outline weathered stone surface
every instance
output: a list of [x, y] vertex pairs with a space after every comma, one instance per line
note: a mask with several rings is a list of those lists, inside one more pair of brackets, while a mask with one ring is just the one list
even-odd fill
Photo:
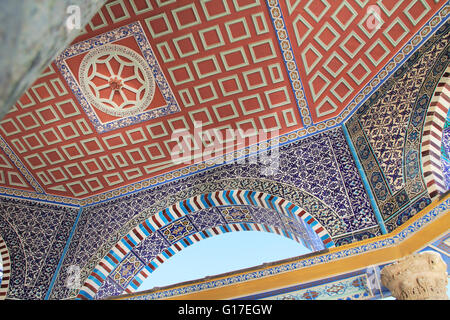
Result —
[[2, 1], [0, 13], [0, 117], [1, 120], [23, 93], [35, 80], [46, 66], [50, 63], [59, 52], [69, 45], [72, 40], [78, 35], [81, 29], [76, 28], [69, 30], [66, 26], [67, 19], [71, 19], [72, 12], [67, 10], [69, 6], [78, 6], [80, 10], [80, 26], [84, 26], [100, 8], [106, 0], [22, 0], [20, 1]]
[[390, 265], [383, 268], [381, 272], [381, 280], [383, 285], [389, 289], [394, 297], [399, 300], [447, 300], [447, 267], [441, 256], [437, 252], [431, 251], [426, 251], [421, 253], [408, 256]]

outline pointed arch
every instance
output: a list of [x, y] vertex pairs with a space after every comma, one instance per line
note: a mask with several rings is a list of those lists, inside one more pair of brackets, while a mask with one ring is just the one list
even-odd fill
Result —
[[[216, 207], [239, 205], [244, 205], [264, 208], [275, 211], [281, 215], [298, 221], [308, 228], [321, 243], [319, 247], [312, 245], [316, 251], [321, 249], [334, 247], [334, 243], [326, 229], [313, 217], [303, 209], [291, 202], [280, 197], [265, 193], [247, 190], [224, 190], [205, 194], [197, 195], [174, 204], [151, 216], [130, 230], [128, 234], [121, 238], [97, 265], [88, 277], [78, 294], [77, 299], [94, 299], [98, 291], [107, 277], [131, 256], [130, 252], [151, 235], [172, 223], [179, 221], [185, 217], [198, 211]], [[140, 274], [127, 281], [126, 292], [134, 292], [145, 277], [149, 275], [158, 264], [151, 260], [145, 267], [141, 266]], [[179, 251], [176, 247], [160, 253], [159, 260], [157, 255], [156, 261], [164, 261], [163, 257], [168, 257]], [[245, 224], [229, 226], [229, 231], [238, 231], [242, 228], [249, 228], [250, 224]], [[267, 231], [268, 225], [255, 227], [255, 231]], [[287, 236], [287, 230], [280, 230], [275, 232]]]
[[429, 107], [427, 113], [422, 136], [421, 153], [421, 159], [423, 174], [429, 195], [433, 201], [441, 194], [446, 191], [444, 177], [441, 166], [441, 155], [442, 135], [446, 120], [450, 107], [450, 66], [448, 66], [441, 78], [437, 86]]
[[[133, 250], [126, 255], [115, 269], [105, 280], [96, 293], [95, 299], [102, 299], [112, 296], [136, 292], [139, 287], [145, 280], [149, 276], [168, 260], [176, 254], [196, 243], [206, 239], [227, 233], [236, 232], [254, 231], [272, 233], [280, 235], [297, 242], [305, 244], [305, 242], [293, 233], [277, 226], [248, 222], [242, 223], [235, 223], [216, 226], [203, 230], [187, 236], [160, 251], [157, 255], [145, 264], [138, 272], [128, 279], [124, 277], [115, 278], [134, 263], [139, 262], [141, 257]], [[124, 288], [118, 290], [117, 282], [119, 282]]]
[[5, 242], [1, 236], [0, 234], [0, 253], [3, 272], [3, 274], [1, 278], [0, 289], [0, 300], [2, 300], [6, 298], [9, 286], [10, 277], [11, 273], [11, 263], [8, 249]]

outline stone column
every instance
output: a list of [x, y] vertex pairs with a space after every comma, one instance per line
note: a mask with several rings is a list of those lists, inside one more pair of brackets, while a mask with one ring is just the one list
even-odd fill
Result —
[[[89, 22], [106, 0], [11, 0], [1, 1], [0, 18], [0, 121], [4, 116], [59, 52], [67, 47], [70, 43], [80, 32], [82, 27]], [[66, 21], [71, 18], [71, 8], [79, 8], [80, 20], [80, 28], [69, 29]]]
[[381, 272], [381, 281], [383, 285], [391, 291], [393, 297], [399, 300], [448, 300], [447, 293], [447, 266], [438, 252], [430, 251], [426, 251], [421, 253], [411, 255], [401, 259], [394, 263], [383, 268]]

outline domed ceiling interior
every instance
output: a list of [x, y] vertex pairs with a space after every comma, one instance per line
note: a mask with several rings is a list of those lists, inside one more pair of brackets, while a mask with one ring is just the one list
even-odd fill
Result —
[[[0, 122], [0, 192], [1, 196], [0, 232], [12, 258], [8, 297], [23, 299], [99, 298], [133, 292], [154, 269], [178, 251], [204, 238], [226, 232], [255, 230], [277, 233], [302, 243], [316, 252], [389, 233], [430, 204], [441, 191], [449, 189], [438, 178], [429, 183], [429, 172], [423, 169], [421, 159], [436, 153], [421, 150], [421, 144], [431, 122], [424, 123], [430, 103], [445, 120], [448, 108], [435, 102], [448, 76], [449, 2], [440, 0], [356, 0], [352, 1], [314, 0], [116, 0], [107, 2], [70, 45], [58, 54]], [[66, 280], [73, 265], [79, 268], [82, 287], [68, 288]], [[443, 145], [442, 172], [448, 172], [448, 152]]]
[[[65, 49], [26, 92], [1, 122], [2, 147], [3, 151], [0, 186], [35, 193], [79, 199], [87, 198], [113, 190], [120, 190], [187, 166], [172, 160], [171, 153], [192, 149], [195, 161], [203, 161], [194, 151], [201, 149], [212, 157], [208, 145], [219, 133], [232, 151], [250, 144], [248, 136], [252, 130], [262, 130], [280, 135], [293, 132], [302, 137], [331, 128], [344, 121], [377, 86], [370, 83], [401, 49], [444, 5], [446, 1], [264, 1], [260, 0], [210, 1], [108, 1], [69, 48]], [[227, 129], [242, 130], [242, 136], [226, 137]], [[174, 130], [185, 131], [182, 138], [173, 136]], [[195, 130], [195, 122], [201, 122], [201, 129]]]

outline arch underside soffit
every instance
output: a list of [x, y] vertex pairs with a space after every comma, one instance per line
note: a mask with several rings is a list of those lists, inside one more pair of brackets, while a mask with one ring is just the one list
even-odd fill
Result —
[[1, 236], [0, 234], [0, 263], [1, 267], [0, 272], [1, 273], [0, 278], [0, 300], [2, 300], [6, 298], [8, 290], [11, 272], [11, 262], [8, 249], [5, 242]]
[[441, 152], [441, 159], [442, 171], [444, 178], [444, 182], [446, 190], [450, 190], [450, 111], [447, 115], [446, 123], [444, 128], [442, 141]]
[[[100, 286], [106, 286], [109, 293], [112, 288], [133, 292], [141, 282], [161, 263], [175, 252], [190, 244], [192, 240], [208, 237], [207, 233], [201, 233], [206, 228], [212, 228], [210, 235], [224, 232], [252, 230], [271, 232], [275, 232], [303, 242], [309, 248], [315, 251], [334, 246], [334, 242], [325, 228], [318, 221], [302, 208], [287, 200], [270, 194], [245, 190], [226, 190], [218, 192], [197, 195], [166, 208], [155, 214], [151, 214], [146, 220], [135, 226], [108, 251], [89, 276], [79, 294], [79, 298], [94, 298]], [[166, 244], [171, 244], [170, 248], [159, 248], [160, 252], [156, 258], [152, 256], [153, 260], [141, 265], [140, 280], [134, 279], [123, 280], [114, 278], [120, 277], [120, 273], [114, 272], [123, 268], [123, 261], [128, 269], [129, 263], [126, 257], [131, 255], [134, 261], [135, 255], [146, 251], [146, 247], [152, 248], [157, 240], [153, 237], [163, 237]], [[177, 230], [181, 232], [181, 237], [188, 236], [191, 240], [177, 239], [177, 243], [172, 243], [174, 239], [171, 230]], [[218, 207], [212, 211], [203, 212], [206, 208]], [[109, 288], [109, 282], [114, 282], [115, 286]], [[199, 235], [189, 236], [194, 232], [200, 232]], [[144, 257], [138, 261], [146, 261], [149, 257]], [[117, 284], [124, 280], [127, 285]], [[248, 205], [243, 207], [235, 206], [240, 204]], [[143, 252], [139, 247], [144, 246]], [[231, 224], [228, 228], [225, 224]], [[104, 279], [109, 275], [109, 279]]]
[[450, 189], [450, 102], [450, 66], [448, 66], [437, 86], [428, 110], [422, 137], [422, 164], [425, 181], [427, 185], [429, 194], [433, 199]]
[[[124, 256], [104, 280], [94, 299], [98, 299], [133, 292], [138, 288], [140, 283], [164, 262], [178, 252], [191, 245], [204, 239], [227, 232], [251, 231], [270, 232], [275, 233], [301, 243], [314, 252], [325, 248], [322, 241], [310, 226], [303, 220], [272, 209], [243, 205], [235, 205], [233, 206], [222, 206], [205, 209], [188, 214], [150, 234], [135, 246], [131, 247], [131, 251]], [[146, 236], [141, 230], [141, 233], [130, 232], [126, 239], [128, 247], [134, 241], [140, 241], [137, 235]], [[102, 260], [106, 265], [111, 266], [112, 259]], [[128, 248], [122, 243], [117, 244], [123, 248]], [[84, 293], [83, 288], [79, 291]]]

